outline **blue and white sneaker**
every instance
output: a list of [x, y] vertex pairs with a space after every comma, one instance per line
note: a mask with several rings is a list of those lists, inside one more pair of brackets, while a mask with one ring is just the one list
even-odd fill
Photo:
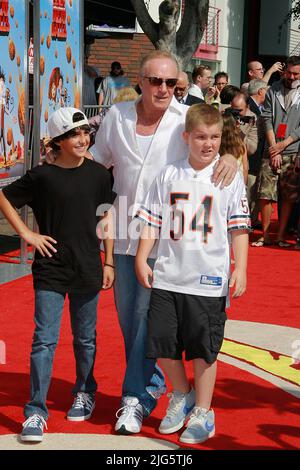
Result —
[[189, 416], [193, 409], [195, 405], [195, 392], [193, 387], [190, 392], [186, 394], [176, 391], [174, 391], [168, 395], [170, 399], [166, 414], [160, 424], [159, 429], [160, 434], [170, 434], [175, 432], [182, 428], [186, 420]]
[[22, 432], [20, 436], [21, 440], [25, 442], [41, 442], [43, 439], [43, 432], [44, 426], [47, 430], [47, 425], [45, 420], [41, 415], [37, 414], [34, 414], [31, 416], [22, 424], [23, 428]]
[[95, 407], [95, 394], [93, 393], [78, 392], [75, 397], [73, 404], [67, 414], [67, 420], [72, 421], [84, 421], [90, 418]]
[[195, 407], [193, 411], [187, 424], [186, 430], [184, 431], [179, 440], [184, 443], [191, 444], [203, 443], [208, 439], [214, 436], [215, 432], [215, 422], [214, 411], [212, 410], [207, 411], [206, 409], [199, 407]]

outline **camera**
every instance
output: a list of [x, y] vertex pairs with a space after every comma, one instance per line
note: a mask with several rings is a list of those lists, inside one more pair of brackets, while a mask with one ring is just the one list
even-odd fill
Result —
[[246, 124], [244, 123], [249, 123], [250, 125], [254, 125], [255, 123], [255, 117], [253, 116], [240, 116], [239, 119], [240, 122]]
[[237, 109], [231, 107], [229, 107], [225, 109], [223, 114], [226, 116], [231, 116], [236, 120], [238, 120], [240, 117], [240, 111], [241, 110]]
[[243, 116], [240, 114], [241, 110], [236, 108], [229, 107], [225, 109], [224, 114], [225, 115], [229, 116], [230, 115], [237, 121], [241, 124], [246, 124], [254, 125], [255, 123], [255, 117], [253, 116]]

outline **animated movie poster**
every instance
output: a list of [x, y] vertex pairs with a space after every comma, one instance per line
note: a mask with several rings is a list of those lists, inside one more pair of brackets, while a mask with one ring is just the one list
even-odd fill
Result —
[[80, 0], [40, 0], [40, 89], [41, 111], [41, 120], [40, 137], [42, 141], [47, 135], [47, 122], [51, 114], [60, 107], [68, 106], [80, 108], [79, 74], [81, 73], [80, 68]]
[[0, 118], [0, 187], [3, 187], [24, 174], [24, 157], [25, 111], [24, 60], [26, 44], [25, 30], [26, 22], [25, 0], [1, 0], [0, 3]]

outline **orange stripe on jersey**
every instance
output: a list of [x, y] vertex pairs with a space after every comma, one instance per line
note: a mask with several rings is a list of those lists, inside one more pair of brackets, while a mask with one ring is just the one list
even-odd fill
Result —
[[251, 222], [250, 218], [239, 218], [229, 221], [227, 225], [228, 227], [236, 225], [251, 226]]
[[152, 216], [145, 211], [141, 209], [140, 208], [137, 212], [137, 216], [140, 217], [145, 220], [149, 222], [150, 222], [154, 223], [158, 225], [162, 225], [162, 221], [157, 217], [156, 216]]

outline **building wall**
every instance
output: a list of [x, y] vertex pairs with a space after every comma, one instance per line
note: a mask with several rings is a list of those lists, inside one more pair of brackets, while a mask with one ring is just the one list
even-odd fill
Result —
[[[209, 30], [210, 32], [213, 24], [217, 29], [217, 20], [213, 21], [212, 17], [217, 14], [217, 8], [219, 11], [219, 25], [218, 48], [217, 53], [207, 50], [205, 44], [205, 34], [202, 39], [200, 48], [196, 53], [194, 60], [195, 64], [201, 64], [210, 65], [213, 75], [218, 71], [224, 71], [228, 73], [232, 84], [239, 86], [241, 81], [241, 69], [243, 41], [244, 15], [244, 0], [210, 0], [209, 4], [210, 8], [209, 17]], [[208, 41], [214, 40], [211, 37]]]
[[229, 74], [231, 83], [235, 85], [239, 86], [241, 81], [241, 64], [242, 58], [243, 36], [244, 6], [244, 0], [215, 0], [210, 2], [210, 5], [221, 9], [220, 18], [219, 45], [219, 51], [217, 57], [219, 61], [219, 69], [225, 71]]
[[[239, 85], [241, 80], [240, 72], [241, 68], [243, 34], [244, 0], [211, 0], [209, 5], [221, 9], [220, 18], [219, 49], [217, 56], [217, 60], [211, 63], [212, 67], [214, 73], [219, 70], [223, 70], [229, 72], [231, 84]], [[126, 73], [134, 85], [136, 82], [136, 78], [138, 71], [138, 66], [140, 58], [149, 51], [155, 49], [145, 34], [137, 32], [136, 34], [112, 33], [108, 38], [95, 39], [94, 43], [91, 47], [91, 55], [89, 58], [89, 64], [94, 65], [98, 67], [102, 76], [109, 74], [111, 62], [116, 60], [120, 61]], [[145, 3], [148, 3], [150, 15], [156, 22], [158, 19], [158, 6], [162, 0], [146, 0]], [[201, 63], [210, 63], [208, 60], [200, 60]], [[137, 25], [137, 31], [141, 31], [139, 25]]]
[[[259, 55], [286, 56], [289, 54], [290, 37], [290, 30], [291, 26], [289, 22], [285, 23], [284, 21], [292, 5], [292, 0], [285, 0], [284, 2], [281, 0], [261, 0], [260, 22], [259, 41]], [[272, 15], [272, 21], [270, 21], [270, 12]]]
[[[130, 79], [133, 85], [136, 83], [137, 73], [138, 75], [139, 62], [142, 56], [154, 49], [154, 47], [148, 38], [143, 32], [137, 21], [136, 26], [136, 34], [116, 33], [111, 33], [110, 37], [98, 39], [90, 47], [91, 55], [88, 60], [88, 64], [97, 66], [102, 76], [104, 76], [108, 74], [110, 70], [110, 63], [116, 60], [120, 61], [126, 74]], [[158, 9], [162, 0], [144, 0], [152, 19], [157, 22], [159, 21]]]
[[300, 29], [299, 31], [300, 20], [293, 17], [291, 23], [290, 36], [289, 51], [289, 55], [299, 55], [300, 53]]
[[[244, 55], [244, 59], [245, 63], [253, 60], [259, 60], [267, 70], [277, 61], [285, 62], [288, 55], [300, 55], [300, 33], [298, 28], [300, 21], [294, 19], [289, 23], [285, 23], [286, 16], [291, 6], [291, 0], [245, 0], [247, 7], [246, 41]], [[271, 77], [270, 84], [280, 78], [280, 74], [276, 73]]]
[[101, 76], [105, 76], [109, 74], [110, 70], [110, 64], [114, 61], [120, 61], [125, 73], [129, 78], [132, 84], [135, 85], [137, 81], [137, 77], [140, 58], [148, 52], [154, 49], [154, 47], [145, 34], [141, 34], [137, 33], [133, 34], [117, 34], [117, 33], [105, 38], [97, 38], [90, 48], [91, 54], [88, 62], [90, 65], [94, 65], [99, 69]]

